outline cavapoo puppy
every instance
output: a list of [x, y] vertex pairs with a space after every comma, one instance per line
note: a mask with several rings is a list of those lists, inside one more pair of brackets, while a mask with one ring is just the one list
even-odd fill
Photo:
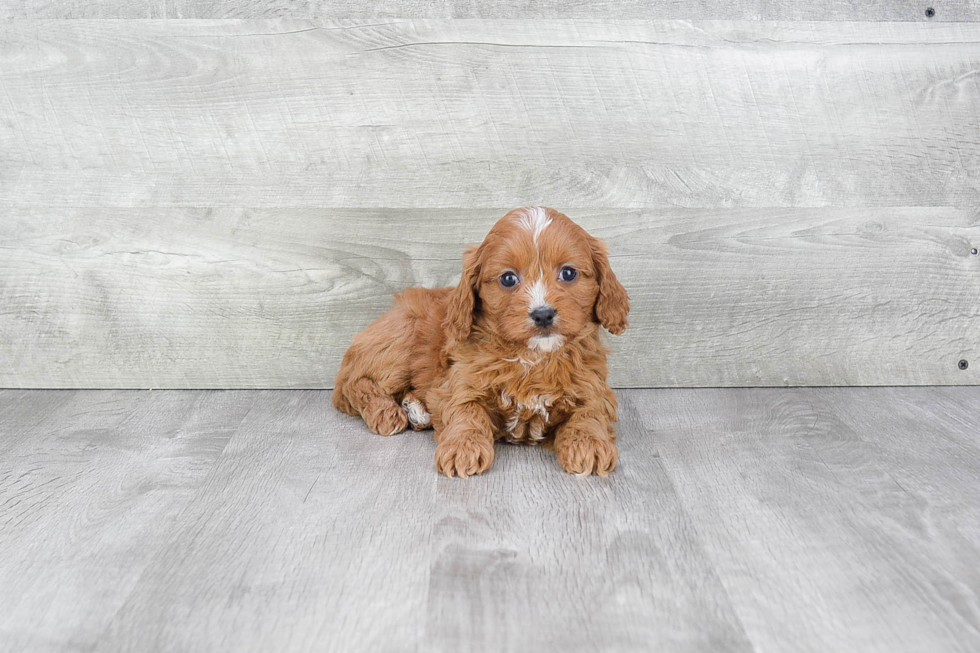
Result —
[[553, 448], [563, 469], [571, 473], [607, 475], [616, 466], [618, 455], [615, 432], [617, 400], [607, 383], [607, 350], [601, 342], [599, 325], [618, 335], [628, 327], [629, 297], [611, 269], [604, 244], [559, 212], [542, 206], [512, 210], [495, 224], [482, 244], [464, 252], [462, 277], [457, 287], [433, 289], [410, 288], [395, 297], [395, 306], [356, 337], [344, 357], [333, 392], [333, 405], [349, 414], [362, 417], [373, 432], [389, 436], [407, 429], [435, 428], [437, 470], [446, 475], [463, 477], [484, 472], [492, 464], [495, 440], [532, 444], [544, 443]]

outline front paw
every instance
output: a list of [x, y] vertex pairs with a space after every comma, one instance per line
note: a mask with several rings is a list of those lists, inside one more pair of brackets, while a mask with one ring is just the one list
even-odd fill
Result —
[[405, 411], [389, 397], [375, 399], [363, 412], [363, 419], [373, 432], [380, 435], [394, 435], [405, 430], [408, 425], [408, 417]]
[[607, 437], [602, 437], [579, 431], [565, 432], [555, 440], [555, 448], [560, 465], [567, 472], [583, 476], [587, 476], [593, 473], [603, 476], [608, 475], [616, 466], [618, 458], [618, 446]]
[[437, 446], [435, 454], [435, 461], [438, 472], [450, 477], [457, 475], [462, 478], [472, 475], [481, 474], [489, 468], [493, 460], [494, 451], [492, 438], [475, 435], [458, 435], [443, 439]]

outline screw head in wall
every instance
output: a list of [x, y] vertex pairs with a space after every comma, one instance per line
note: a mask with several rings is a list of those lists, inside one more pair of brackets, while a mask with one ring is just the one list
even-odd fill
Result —
[[977, 255], [978, 253], [978, 249], [976, 248], [972, 248], [971, 250], [971, 254], [973, 255]]
[[931, 18], [935, 16], [935, 12], [934, 8], [930, 7], [925, 10], [925, 14], [927, 18]]
[[966, 370], [968, 368], [969, 364], [967, 360], [963, 359], [958, 362], [958, 368], [962, 370]]

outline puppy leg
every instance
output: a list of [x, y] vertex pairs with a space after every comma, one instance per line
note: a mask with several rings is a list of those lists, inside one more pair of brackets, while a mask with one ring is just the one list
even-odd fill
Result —
[[347, 387], [346, 395], [351, 405], [362, 417], [372, 431], [380, 435], [393, 435], [404, 431], [408, 424], [408, 417], [404, 409], [372, 379], [362, 376]]
[[607, 416], [599, 412], [583, 411], [572, 415], [562, 426], [556, 429], [554, 447], [560, 464], [565, 471], [584, 476], [594, 473], [604, 476], [608, 475], [616, 466], [618, 458], [618, 449], [616, 444], [614, 428]]
[[445, 426], [436, 433], [437, 446], [435, 456], [437, 470], [449, 477], [456, 475], [462, 478], [472, 475], [481, 474], [489, 468], [493, 460], [494, 452], [494, 440], [492, 423], [486, 411], [474, 401], [453, 407], [444, 412]]
[[355, 337], [344, 356], [335, 383], [332, 401], [337, 408], [349, 414], [362, 417], [373, 432], [383, 435], [390, 435], [404, 431], [408, 423], [407, 415], [395, 399], [409, 390], [411, 383], [411, 363], [413, 355], [415, 321], [396, 298], [396, 305]]

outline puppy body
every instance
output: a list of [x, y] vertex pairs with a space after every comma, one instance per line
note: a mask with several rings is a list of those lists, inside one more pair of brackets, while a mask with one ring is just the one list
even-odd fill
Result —
[[374, 432], [385, 435], [431, 426], [435, 429], [437, 469], [445, 474], [465, 476], [484, 472], [492, 462], [495, 439], [552, 446], [564, 470], [580, 474], [607, 474], [615, 467], [618, 454], [615, 443], [616, 397], [607, 384], [606, 349], [601, 342], [599, 324], [618, 334], [627, 327], [628, 296], [610, 269], [604, 245], [557, 211], [537, 207], [512, 211], [495, 225], [482, 244], [466, 252], [462, 279], [457, 287], [434, 289], [411, 288], [396, 296], [394, 307], [356, 337], [346, 354], [336, 381], [333, 402], [341, 410], [364, 419]]

